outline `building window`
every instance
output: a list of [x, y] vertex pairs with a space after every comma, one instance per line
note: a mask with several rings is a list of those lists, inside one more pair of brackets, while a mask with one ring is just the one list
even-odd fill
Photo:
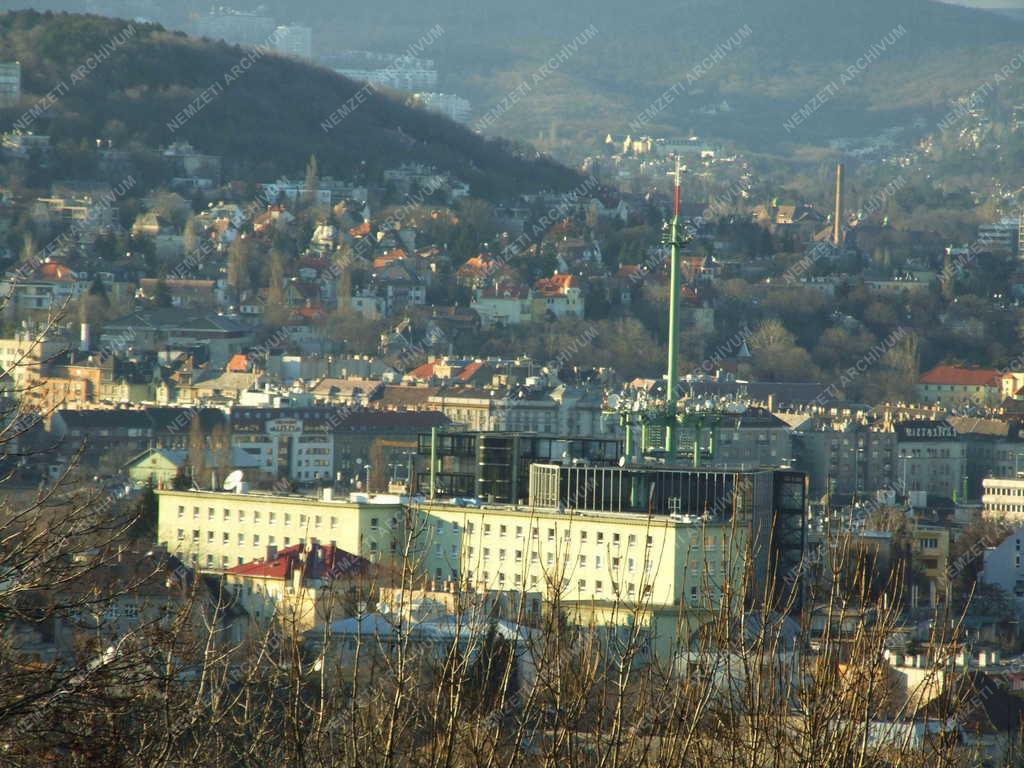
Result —
[[522, 526], [516, 526], [516, 538], [518, 539], [522, 539], [524, 531]]
[[507, 534], [507, 526], [503, 524], [499, 526], [499, 537], [501, 538], [505, 538]]
[[261, 543], [259, 538], [261, 538], [259, 534], [254, 534], [253, 537], [253, 546], [255, 547], [259, 547]]
[[182, 519], [184, 515], [185, 508], [183, 505], [179, 505], [177, 509], [177, 518]]

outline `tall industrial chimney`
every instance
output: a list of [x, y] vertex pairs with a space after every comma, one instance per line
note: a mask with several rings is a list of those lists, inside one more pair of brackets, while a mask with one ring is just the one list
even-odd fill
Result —
[[842, 244], [843, 230], [844, 190], [844, 164], [838, 163], [836, 169], [835, 204], [833, 216], [833, 229], [832, 242], [834, 246], [838, 247]]

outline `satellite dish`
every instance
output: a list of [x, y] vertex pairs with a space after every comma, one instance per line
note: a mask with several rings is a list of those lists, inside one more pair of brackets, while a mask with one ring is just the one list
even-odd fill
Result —
[[623, 468], [626, 464], [626, 458], [624, 455], [619, 457], [618, 462], [618, 466]]
[[223, 484], [223, 489], [227, 491], [233, 491], [237, 489], [241, 483], [244, 477], [242, 470], [233, 470], [226, 478]]

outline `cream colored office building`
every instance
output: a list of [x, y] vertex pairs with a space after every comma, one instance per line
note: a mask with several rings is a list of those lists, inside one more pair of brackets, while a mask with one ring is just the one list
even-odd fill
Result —
[[419, 574], [438, 585], [470, 585], [479, 590], [509, 590], [547, 593], [557, 587], [566, 600], [644, 599], [660, 605], [698, 604], [706, 595], [718, 601], [726, 583], [738, 584], [746, 541], [744, 531], [731, 523], [619, 513], [575, 512], [568, 514], [553, 509], [491, 505], [475, 508], [440, 502], [408, 510], [392, 497], [375, 497], [385, 503], [353, 502], [268, 494], [161, 490], [159, 494], [159, 541], [174, 553], [203, 569], [218, 570], [265, 557], [270, 546], [278, 549], [315, 540], [379, 562], [401, 557], [408, 537]]

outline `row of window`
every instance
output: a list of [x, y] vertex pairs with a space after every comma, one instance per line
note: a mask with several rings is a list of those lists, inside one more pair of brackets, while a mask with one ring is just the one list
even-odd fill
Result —
[[[503, 588], [508, 582], [504, 572], [498, 572], [494, 581], [492, 582], [491, 573], [485, 570], [480, 573], [479, 584], [485, 588], [489, 585], [496, 584], [499, 589]], [[604, 590], [604, 580], [596, 579], [593, 583], [593, 593], [602, 594]], [[514, 587], [521, 587], [523, 583], [522, 573], [513, 573], [511, 581]], [[529, 580], [529, 587], [537, 590], [540, 586], [540, 578], [536, 575], [530, 575]], [[586, 592], [588, 588], [588, 581], [584, 579], [578, 579], [575, 586], [579, 592]], [[626, 595], [635, 596], [637, 592], [636, 583], [630, 582], [626, 584]], [[620, 584], [613, 580], [610, 584], [610, 591], [614, 594], [620, 594]], [[566, 577], [561, 584], [562, 589], [568, 589], [572, 581]], [[474, 579], [474, 571], [470, 570], [466, 572], [468, 580], [472, 583]], [[650, 594], [651, 586], [646, 584], [643, 589], [645, 595]]]
[[[483, 523], [483, 536], [488, 537], [496, 534], [498, 538], [508, 538], [513, 535], [512, 527], [505, 524], [492, 525], [491, 523]], [[611, 545], [617, 547], [622, 545], [622, 534], [613, 531], [609, 538]], [[514, 528], [514, 539], [523, 540], [525, 535], [525, 527], [517, 524]], [[551, 542], [556, 542], [556, 529], [549, 526], [546, 530], [546, 541]], [[581, 529], [578, 533], [578, 541], [582, 544], [588, 543], [590, 539], [589, 532]], [[603, 531], [596, 531], [594, 539], [595, 543], [600, 545], [605, 543], [607, 537]], [[631, 548], [637, 544], [637, 534], [627, 534], [626, 539], [626, 545]], [[566, 527], [562, 532], [562, 540], [568, 542], [572, 540], [572, 529]], [[538, 526], [532, 526], [530, 536], [532, 540], [539, 540], [540, 530]], [[467, 533], [472, 536], [476, 530], [476, 525], [471, 521], [467, 526]], [[653, 536], [646, 535], [646, 546], [653, 547]], [[442, 530], [442, 523], [437, 523], [437, 530], [439, 534]], [[454, 528], [453, 522], [453, 532], [457, 532]]]
[[1020, 497], [1024, 497], [1024, 487], [995, 487], [984, 487], [984, 494], [989, 495], [1003, 496]]
[[[587, 554], [580, 554], [576, 559], [577, 565], [582, 568], [588, 567], [589, 560]], [[618, 570], [622, 564], [622, 557], [614, 556], [608, 559], [612, 569]], [[593, 566], [597, 569], [603, 568], [605, 560], [600, 553], [593, 557]], [[629, 556], [626, 560], [627, 570], [632, 572], [637, 570], [637, 559]], [[509, 552], [505, 549], [497, 549], [497, 558], [498, 562], [507, 562]], [[482, 547], [482, 562], [486, 563], [491, 559], [492, 551], [490, 547]], [[523, 550], [514, 550], [512, 554], [514, 563], [522, 563], [524, 558]], [[535, 565], [540, 563], [539, 553], [535, 551], [530, 551], [530, 563]], [[547, 552], [545, 561], [547, 566], [553, 566], [555, 562], [555, 556], [553, 552]], [[467, 557], [471, 562], [476, 555], [476, 548], [471, 546], [467, 548]], [[644, 562], [648, 573], [653, 572], [653, 562], [650, 558]], [[563, 553], [562, 560], [564, 564], [568, 564], [570, 557], [568, 553]], [[453, 555], [455, 551], [454, 544], [452, 550]]]
[[[223, 508], [221, 519], [225, 522], [237, 521], [244, 524], [247, 520], [247, 510], [237, 510], [237, 514], [228, 508]], [[315, 528], [321, 528], [324, 524], [324, 517], [320, 515], [310, 516], [303, 514], [298, 514], [298, 524], [302, 526], [311, 525]], [[208, 507], [206, 511], [206, 519], [211, 522], [217, 518], [215, 507]], [[252, 522], [260, 524], [263, 520], [261, 510], [252, 510]], [[271, 510], [267, 515], [267, 522], [273, 525], [278, 523], [278, 514]], [[202, 518], [200, 507], [194, 505], [191, 516], [194, 521]], [[186, 508], [180, 504], [177, 509], [177, 517], [180, 521], [186, 517]], [[292, 524], [293, 514], [285, 512], [283, 516], [283, 524], [287, 526]], [[338, 518], [331, 515], [328, 519], [330, 529], [336, 528], [338, 524]]]

